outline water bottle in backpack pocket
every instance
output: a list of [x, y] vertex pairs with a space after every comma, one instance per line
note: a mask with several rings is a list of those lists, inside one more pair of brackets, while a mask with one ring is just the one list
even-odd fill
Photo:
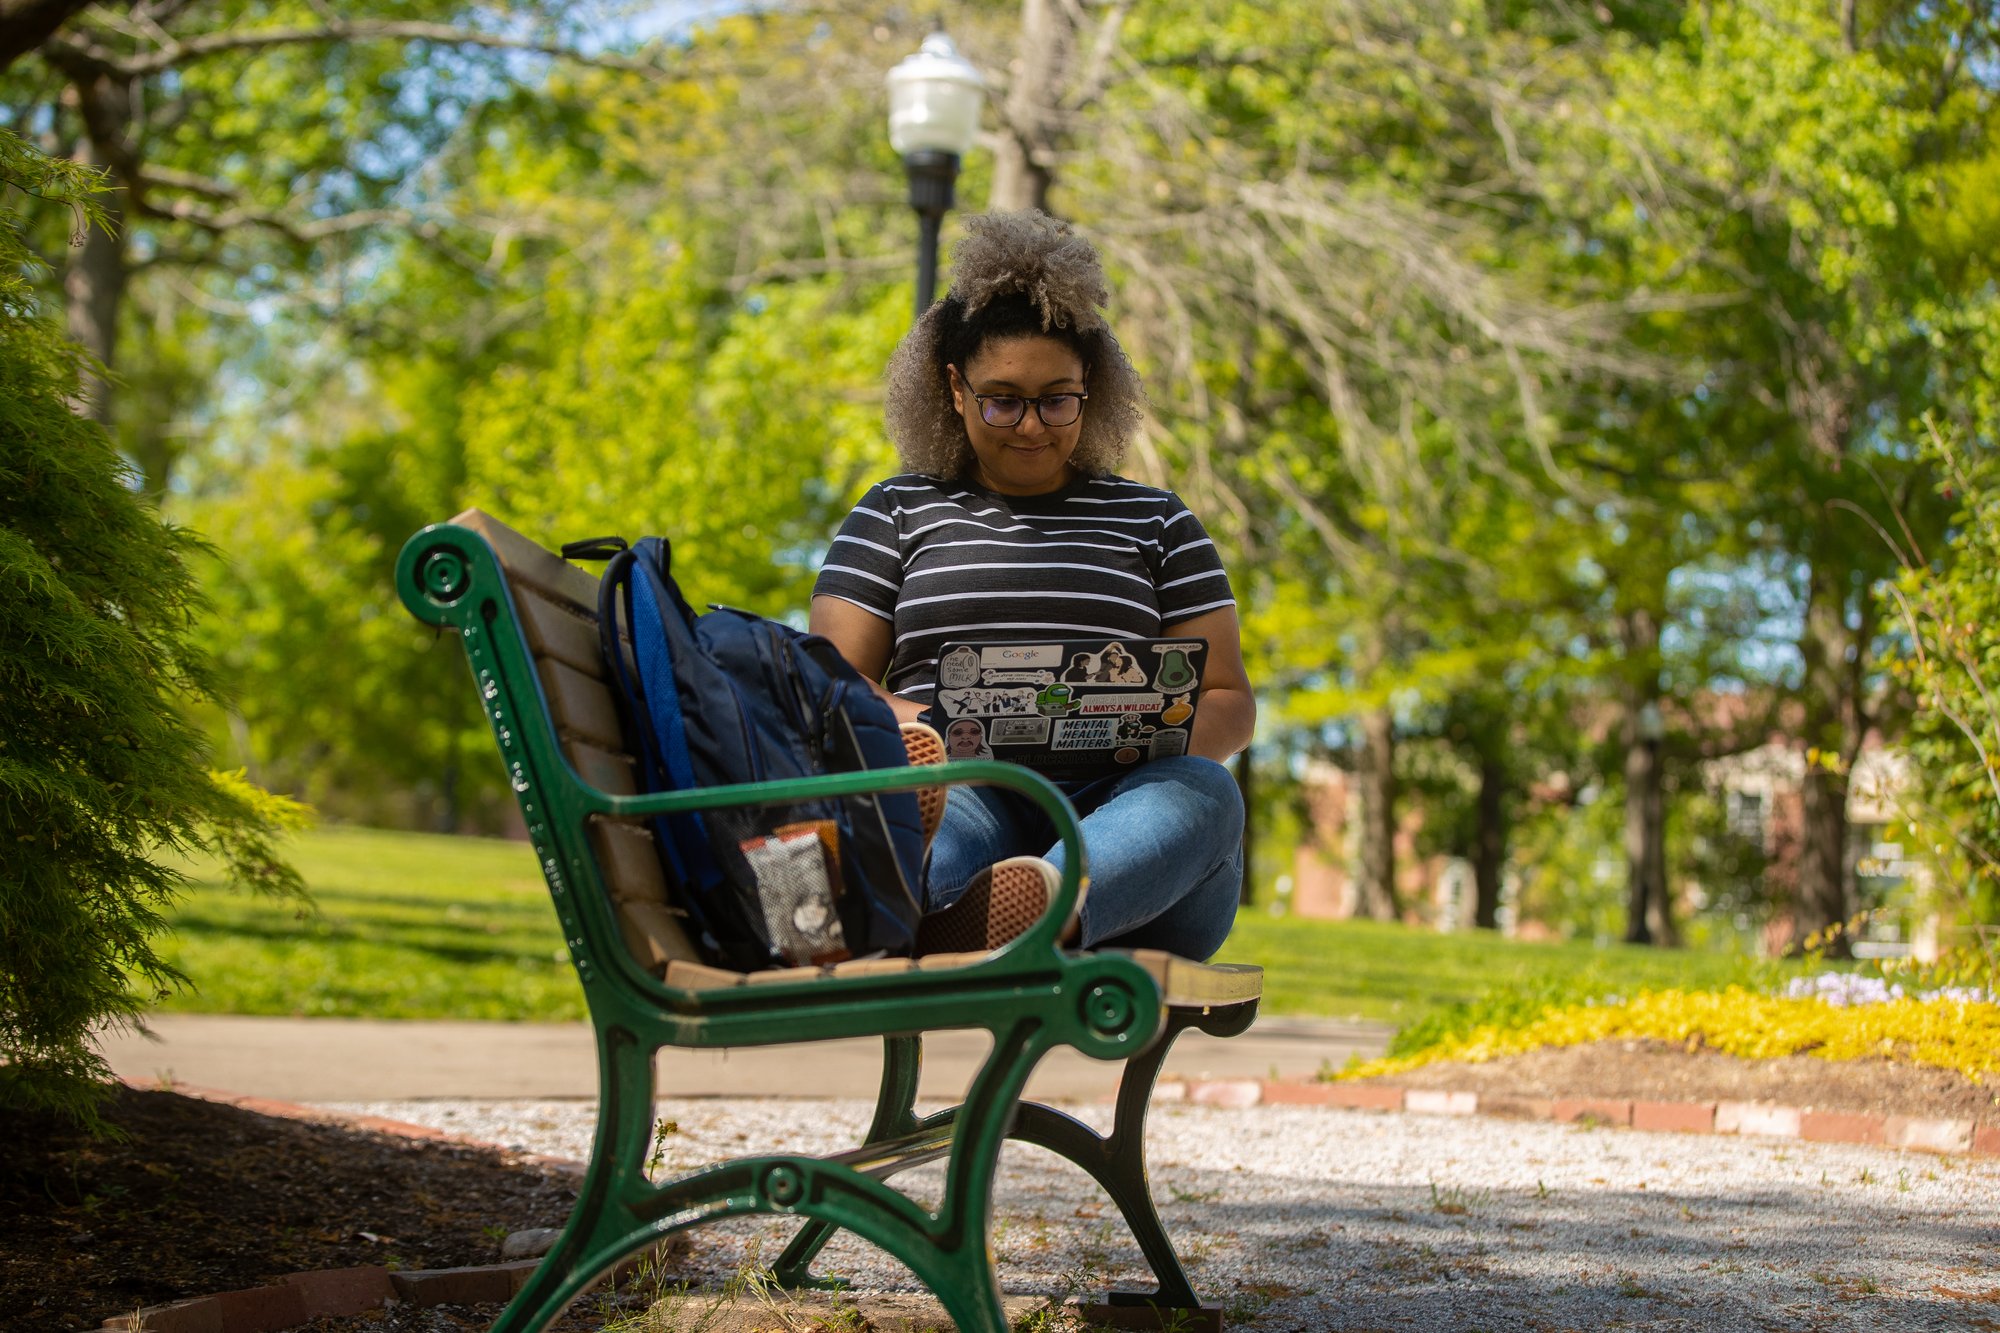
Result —
[[[565, 557], [611, 558], [600, 583], [599, 631], [628, 741], [645, 791], [672, 791], [907, 765], [907, 756], [894, 713], [826, 639], [729, 607], [695, 614], [671, 576], [669, 544], [649, 537], [624, 550], [618, 538], [566, 545]], [[718, 965], [745, 971], [911, 952], [925, 849], [916, 795], [884, 793], [772, 805], [736, 806], [654, 820], [655, 842], [700, 944]]]

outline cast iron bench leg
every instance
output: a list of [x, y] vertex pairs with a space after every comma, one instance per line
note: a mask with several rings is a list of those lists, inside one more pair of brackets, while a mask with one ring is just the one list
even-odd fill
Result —
[[[1032, 1021], [995, 1034], [995, 1046], [961, 1106], [919, 1121], [913, 1111], [921, 1059], [921, 1039], [915, 1035], [886, 1037], [884, 1073], [876, 1113], [864, 1146], [915, 1131], [952, 1125], [953, 1137], [944, 1198], [938, 1212], [943, 1228], [919, 1255], [882, 1247], [904, 1262], [943, 1303], [958, 1329], [986, 1333], [1006, 1333], [1006, 1322], [989, 1246], [993, 1187], [998, 1157], [1029, 1074], [1045, 1052]], [[773, 1269], [782, 1284], [797, 1287], [842, 1287], [844, 1282], [811, 1274], [810, 1262], [843, 1224], [817, 1217], [802, 1227]]]
[[1106, 1300], [1112, 1305], [1195, 1311], [1202, 1308], [1160, 1220], [1148, 1180], [1145, 1156], [1145, 1123], [1153, 1087], [1178, 1035], [1192, 1027], [1219, 1038], [1238, 1035], [1249, 1027], [1259, 1005], [1255, 1001], [1206, 1009], [1172, 1007], [1160, 1037], [1147, 1051], [1129, 1061], [1118, 1088], [1112, 1133], [1103, 1136], [1076, 1118], [1039, 1103], [1024, 1103], [1019, 1107], [1011, 1137], [1046, 1148], [1079, 1166], [1099, 1183], [1119, 1209], [1159, 1283], [1153, 1292], [1114, 1290]]
[[[956, 1328], [971, 1333], [1008, 1333], [989, 1246], [993, 1178], [1015, 1105], [1036, 1062], [1047, 1052], [1035, 1021], [1028, 1020], [1001, 1034], [955, 1119], [944, 1199], [936, 1218], [880, 1181], [848, 1167], [807, 1157], [744, 1158], [656, 1188], [644, 1180], [643, 1165], [651, 1134], [651, 1060], [623, 1033], [600, 1033], [600, 1054], [606, 1074], [596, 1145], [570, 1227], [493, 1326], [493, 1333], [531, 1333], [542, 1328], [620, 1260], [682, 1229], [735, 1216], [792, 1212], [814, 1213], [810, 1225], [832, 1231], [845, 1227], [902, 1262], [942, 1301]], [[878, 1112], [878, 1123], [907, 1114], [914, 1095], [918, 1048], [914, 1038], [891, 1038], [884, 1083], [895, 1095]]]
[[[1222, 1038], [1242, 1034], [1255, 1018], [1257, 1001], [1211, 1008], [1171, 1007], [1159, 1038], [1146, 1052], [1128, 1061], [1119, 1084], [1112, 1133], [1103, 1136], [1073, 1116], [1038, 1103], [1020, 1103], [1007, 1137], [1048, 1149], [1083, 1169], [1106, 1191], [1120, 1211], [1155, 1275], [1158, 1287], [1152, 1292], [1113, 1291], [1107, 1301], [1114, 1305], [1153, 1306], [1165, 1310], [1197, 1310], [1201, 1307], [1161, 1222], [1152, 1197], [1145, 1161], [1145, 1123], [1153, 1088], [1179, 1034], [1191, 1028]], [[920, 1062], [920, 1037], [888, 1037], [881, 1093], [866, 1143], [908, 1133], [919, 1124], [912, 1111]], [[842, 1289], [845, 1280], [821, 1278], [809, 1272], [812, 1260], [839, 1229], [836, 1224], [814, 1220], [796, 1235], [775, 1268], [776, 1279], [788, 1286]], [[928, 1125], [957, 1115], [954, 1109], [920, 1123]]]
[[[906, 1136], [920, 1126], [914, 1112], [921, 1065], [921, 1037], [917, 1035], [885, 1035], [884, 1069], [873, 1120], [863, 1141], [864, 1146]], [[850, 1285], [846, 1279], [822, 1277], [811, 1272], [812, 1262], [839, 1229], [835, 1224], [813, 1219], [802, 1227], [773, 1265], [775, 1280], [788, 1287], [841, 1291]]]
[[944, 1226], [937, 1240], [936, 1256], [957, 1272], [939, 1274], [939, 1281], [909, 1255], [897, 1254], [944, 1303], [957, 1328], [968, 1333], [1008, 1333], [990, 1241], [997, 1163], [1030, 1073], [1049, 1048], [1040, 1018], [1022, 1018], [1006, 1029], [994, 1029], [994, 1046], [954, 1115], [931, 1117], [926, 1124], [952, 1123], [952, 1152], [947, 1160], [945, 1188], [938, 1214]]
[[643, 1180], [644, 1163], [650, 1149], [654, 1095], [652, 1052], [623, 1028], [599, 1028], [597, 1034], [600, 1077], [600, 1097], [592, 1153], [568, 1224], [554, 1247], [497, 1319], [489, 1333], [528, 1333], [541, 1329], [588, 1287], [600, 1270], [641, 1245], [650, 1228], [635, 1227], [618, 1196], [627, 1193], [634, 1175]]

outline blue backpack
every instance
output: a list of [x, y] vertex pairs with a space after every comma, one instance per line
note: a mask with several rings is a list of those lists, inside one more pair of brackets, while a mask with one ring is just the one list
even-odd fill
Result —
[[[627, 550], [621, 538], [601, 538], [564, 547], [566, 558], [610, 559], [600, 584], [599, 631], [641, 785], [651, 793], [906, 765], [907, 754], [894, 713], [826, 639], [731, 607], [694, 613], [671, 576], [669, 543], [650, 536]], [[782, 806], [740, 806], [659, 818], [652, 825], [663, 862], [711, 962], [745, 971], [911, 952], [926, 848], [915, 794], [901, 792], [825, 799]]]

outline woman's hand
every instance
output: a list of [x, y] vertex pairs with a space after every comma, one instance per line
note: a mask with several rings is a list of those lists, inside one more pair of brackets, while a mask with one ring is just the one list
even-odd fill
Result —
[[1239, 617], [1234, 607], [1223, 607], [1161, 629], [1160, 638], [1205, 638], [1209, 644], [1188, 752], [1222, 762], [1248, 746], [1254, 731], [1256, 707], [1241, 650]]

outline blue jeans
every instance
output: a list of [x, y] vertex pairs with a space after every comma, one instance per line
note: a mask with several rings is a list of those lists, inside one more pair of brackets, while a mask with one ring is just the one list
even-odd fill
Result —
[[[1203, 757], [1166, 757], [1072, 792], [1088, 857], [1089, 886], [1080, 914], [1082, 947], [1154, 948], [1204, 962], [1220, 948], [1234, 921], [1242, 874], [1243, 803], [1234, 779], [1225, 766]], [[930, 914], [953, 904], [977, 872], [1011, 856], [1042, 855], [1060, 869], [1065, 859], [1049, 818], [1025, 796], [999, 787], [951, 786], [941, 825], [932, 846], [923, 907]]]

